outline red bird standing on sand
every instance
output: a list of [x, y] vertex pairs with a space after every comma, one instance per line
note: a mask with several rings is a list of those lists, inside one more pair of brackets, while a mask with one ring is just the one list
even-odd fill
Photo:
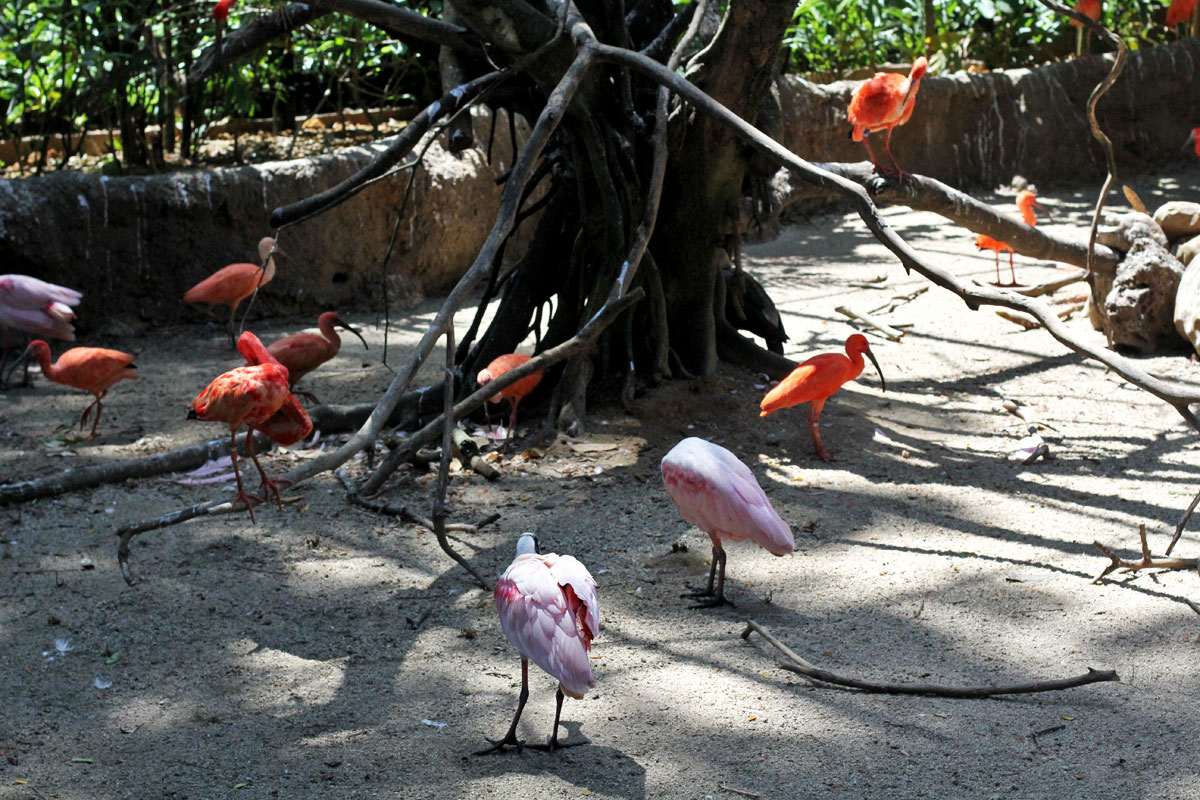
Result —
[[[1018, 286], [1015, 276], [1015, 268], [1013, 264], [1013, 248], [1006, 243], [993, 238], [984, 234], [978, 234], [975, 240], [975, 246], [979, 249], [990, 249], [995, 251], [996, 286]], [[1036, 226], [1037, 222], [1035, 208], [1043, 209], [1037, 202], [1035, 193], [1030, 190], [1023, 190], [1017, 194], [1015, 203], [1022, 214], [1023, 221], [1030, 226]], [[1009, 255], [1010, 263], [1011, 283], [1006, 285], [1000, 282], [999, 254], [1006, 251]]]
[[[712, 598], [692, 608], [712, 607], [731, 603], [722, 595], [727, 555], [720, 541], [749, 539], [779, 557], [793, 552], [795, 545], [791, 529], [777, 514], [750, 469], [726, 448], [696, 437], [688, 437], [677, 444], [661, 460], [661, 472], [666, 490], [686, 521], [706, 532], [713, 543], [713, 557], [706, 590], [693, 592], [690, 596]], [[717, 579], [714, 593], [714, 575]]]
[[926, 57], [922, 56], [916, 59], [907, 77], [893, 73], [877, 73], [854, 89], [847, 116], [854, 127], [852, 137], [854, 141], [863, 141], [866, 145], [872, 162], [880, 173], [888, 174], [893, 172], [881, 166], [870, 144], [869, 133], [886, 129], [884, 148], [894, 168], [894, 173], [902, 180], [906, 173], [899, 166], [890, 149], [890, 137], [894, 127], [905, 124], [912, 115], [920, 82], [927, 70], [928, 64]]
[[[258, 428], [280, 444], [292, 444], [304, 438], [312, 428], [311, 421], [292, 395], [288, 387], [288, 370], [272, 358], [257, 336], [250, 332], [244, 332], [238, 342], [238, 349], [250, 365], [233, 369], [217, 377], [196, 397], [188, 414], [188, 419], [225, 422], [231, 427], [231, 457], [238, 489], [235, 501], [244, 501], [253, 522], [252, 500], [268, 499], [273, 490], [278, 503], [282, 505], [277, 482], [269, 478], [259, 462], [253, 448], [253, 431]], [[253, 497], [245, 493], [237, 463], [236, 432], [241, 425], [248, 425], [247, 449], [261, 476], [264, 489], [264, 498]]]
[[226, 326], [232, 346], [234, 342], [234, 318], [238, 305], [258, 288], [264, 286], [273, 279], [276, 269], [273, 254], [283, 255], [272, 237], [263, 237], [258, 244], [259, 255], [265, 266], [248, 263], [234, 263], [221, 268], [189, 290], [182, 299], [187, 303], [204, 303], [212, 305], [228, 305], [230, 310]]
[[[504, 445], [514, 436], [517, 417], [517, 408], [521, 399], [532, 391], [539, 383], [543, 375], [543, 371], [539, 371], [516, 382], [489, 398], [490, 402], [497, 403], [502, 399], [508, 399], [511, 406], [511, 413], [508, 433]], [[530, 356], [519, 354], [506, 354], [498, 357], [477, 374], [477, 384], [482, 387], [496, 378], [530, 360]]]
[[269, 345], [267, 349], [276, 360], [288, 369], [290, 386], [294, 386], [301, 378], [322, 364], [336, 356], [340, 350], [341, 340], [334, 327], [340, 326], [360, 339], [367, 349], [367, 344], [359, 332], [341, 319], [337, 312], [329, 311], [321, 314], [318, 319], [318, 327], [321, 335], [310, 333], [300, 333], [289, 335]]
[[49, 344], [37, 338], [29, 344], [23, 359], [33, 354], [40, 363], [42, 373], [48, 380], [93, 393], [95, 400], [83, 410], [80, 422], [80, 430], [82, 430], [93, 407], [96, 412], [89, 438], [95, 437], [102, 410], [102, 399], [110, 388], [119, 381], [138, 378], [132, 355], [111, 349], [88, 347], [71, 348], [62, 354], [55, 363], [51, 364]]
[[[599, 632], [599, 608], [596, 582], [583, 564], [570, 555], [539, 554], [535, 534], [526, 532], [519, 537], [516, 557], [495, 585], [494, 596], [503, 634], [521, 655], [522, 685], [517, 709], [509, 729], [502, 739], [492, 741], [493, 747], [475, 753], [480, 755], [498, 752], [506, 746], [527, 747], [549, 751], [585, 743], [559, 744], [557, 736], [564, 695], [579, 699], [595, 684], [588, 657], [591, 642]], [[516, 738], [517, 725], [528, 697], [528, 664], [531, 660], [558, 681], [554, 725], [547, 744], [527, 745]]]
[[879, 365], [871, 351], [866, 337], [857, 333], [850, 336], [845, 343], [846, 356], [839, 353], [821, 354], [808, 359], [797, 367], [782, 381], [768, 392], [760, 404], [762, 418], [778, 410], [806, 402], [810, 404], [808, 426], [818, 455], [828, 463], [831, 459], [822, 442], [818, 426], [819, 418], [826, 400], [840, 389], [843, 384], [858, 377], [864, 368], [864, 354], [872, 361], [881, 378], [881, 388], [886, 392], [886, 384]]

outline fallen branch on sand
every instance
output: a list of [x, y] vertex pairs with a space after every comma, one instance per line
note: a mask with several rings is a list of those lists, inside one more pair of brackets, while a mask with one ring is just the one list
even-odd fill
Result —
[[986, 698], [999, 695], [1032, 693], [1061, 690], [1094, 683], [1120, 680], [1115, 671], [1088, 669], [1088, 673], [1071, 678], [995, 686], [965, 687], [946, 686], [934, 684], [904, 684], [876, 682], [841, 676], [815, 666], [798, 655], [755, 622], [747, 620], [747, 626], [740, 636], [747, 640], [752, 632], [757, 633], [787, 657], [788, 661], [778, 662], [780, 668], [826, 683], [854, 688], [870, 693], [918, 695], [971, 699]]
[[1096, 540], [1092, 545], [1110, 559], [1111, 563], [1093, 580], [1093, 584], [1098, 584], [1109, 574], [1119, 569], [1129, 573], [1147, 569], [1175, 570], [1200, 568], [1200, 558], [1162, 558], [1156, 559], [1151, 555], [1147, 541], [1145, 525], [1141, 524], [1139, 530], [1142, 559], [1136, 562], [1122, 559]]

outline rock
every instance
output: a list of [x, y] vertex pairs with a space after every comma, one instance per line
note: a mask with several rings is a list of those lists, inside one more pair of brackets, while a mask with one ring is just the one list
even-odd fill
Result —
[[1174, 314], [1174, 323], [1178, 333], [1190, 342], [1195, 349], [1200, 353], [1200, 260], [1196, 260], [1185, 271], [1180, 281], [1175, 299]]
[[1112, 288], [1105, 298], [1104, 307], [1108, 320], [1108, 338], [1113, 346], [1130, 348], [1146, 354], [1176, 347], [1179, 343], [1175, 322], [1176, 295], [1184, 270], [1182, 264], [1154, 239], [1145, 238], [1135, 241], [1127, 256], [1117, 269]]
[[1175, 255], [1183, 265], [1188, 266], [1197, 255], [1200, 254], [1200, 234], [1181, 243], [1178, 247]]
[[1200, 234], [1200, 203], [1181, 201], [1173, 201], [1160, 206], [1154, 213], [1154, 220], [1162, 229], [1167, 237], [1171, 240]]
[[1151, 240], [1166, 248], [1169, 240], [1157, 223], [1148, 215], [1136, 212], [1127, 212], [1122, 214], [1112, 215], [1105, 215], [1104, 224], [1098, 227], [1096, 242], [1121, 251], [1130, 251], [1136, 241], [1143, 240]]

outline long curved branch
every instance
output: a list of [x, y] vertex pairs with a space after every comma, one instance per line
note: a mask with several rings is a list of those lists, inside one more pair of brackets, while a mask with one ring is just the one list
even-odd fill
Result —
[[629, 51], [597, 43], [593, 46], [600, 59], [624, 65], [672, 89], [691, 104], [735, 129], [753, 148], [817, 185], [835, 189], [849, 200], [876, 238], [897, 256], [905, 268], [919, 273], [935, 284], [956, 294], [974, 311], [983, 305], [995, 305], [1027, 313], [1036, 318], [1055, 339], [1080, 354], [1098, 361], [1131, 382], [1172, 405], [1195, 430], [1200, 431], [1200, 420], [1189, 409], [1189, 404], [1200, 402], [1200, 394], [1186, 385], [1152, 376], [1132, 361], [1106, 349], [1094, 346], [1066, 327], [1054, 312], [1040, 300], [995, 287], [967, 285], [948, 273], [924, 262], [916, 251], [883, 221], [877, 208], [864, 188], [856, 183], [801, 159], [714, 100], [687, 80], [649, 58]]
[[505, 73], [494, 71], [459, 86], [418, 113], [382, 152], [377, 155], [368, 165], [334, 186], [297, 202], [275, 209], [270, 216], [270, 225], [274, 228], [284, 228], [326, 211], [345, 201], [383, 175], [412, 151], [433, 125], [441, 119], [455, 114], [503, 77]]
[[[817, 167], [864, 186], [874, 201], [882, 205], [904, 205], [914, 209], [936, 213], [975, 233], [982, 233], [1010, 244], [1015, 251], [1025, 256], [1087, 267], [1088, 253], [1087, 245], [1026, 224], [1014, 216], [1003, 213], [969, 195], [932, 178], [915, 175], [902, 186], [894, 182], [880, 179], [869, 162], [853, 163], [820, 163]], [[797, 200], [837, 195], [831, 188], [815, 186], [801, 175], [790, 172], [776, 181], [774, 204], [778, 204], [775, 213]], [[1120, 259], [1118, 253], [1102, 245], [1095, 245], [1094, 270], [1101, 274], [1113, 275]]]
[[189, 87], [199, 84], [217, 72], [221, 67], [258, 49], [270, 41], [328, 14], [327, 10], [318, 9], [315, 5], [303, 2], [293, 2], [271, 13], [258, 16], [222, 37], [219, 52], [216, 43], [203, 51], [187, 75], [186, 82]]

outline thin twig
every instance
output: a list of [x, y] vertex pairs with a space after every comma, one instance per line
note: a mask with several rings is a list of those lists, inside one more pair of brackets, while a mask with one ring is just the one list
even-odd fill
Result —
[[1178, 524], [1170, 543], [1165, 550], [1165, 554], [1169, 556], [1180, 537], [1200, 501], [1200, 490], [1189, 504]]
[[986, 698], [1006, 694], [1020, 694], [1061, 690], [1094, 683], [1120, 680], [1115, 671], [1088, 669], [1087, 673], [1073, 678], [995, 686], [960, 687], [931, 684], [904, 684], [875, 682], [841, 676], [823, 669], [818, 668], [798, 656], [772, 636], [754, 621], [747, 621], [747, 626], [740, 636], [746, 640], [753, 631], [757, 633], [782, 652], [790, 661], [777, 663], [780, 668], [826, 683], [854, 688], [870, 693], [935, 696], [970, 699]]
[[762, 794], [755, 793], [750, 791], [744, 790], [729, 786], [723, 783], [718, 783], [719, 789], [747, 797], [756, 798], [761, 798]]
[[1200, 565], [1200, 559], [1166, 558], [1156, 559], [1152, 556], [1147, 542], [1145, 524], [1139, 525], [1139, 534], [1141, 546], [1142, 557], [1140, 561], [1129, 561], [1122, 559], [1105, 546], [1095, 540], [1092, 545], [1102, 552], [1111, 562], [1091, 583], [1098, 584], [1109, 574], [1119, 569], [1129, 573], [1136, 572], [1145, 569], [1177, 570], [1184, 569], [1197, 569]]

